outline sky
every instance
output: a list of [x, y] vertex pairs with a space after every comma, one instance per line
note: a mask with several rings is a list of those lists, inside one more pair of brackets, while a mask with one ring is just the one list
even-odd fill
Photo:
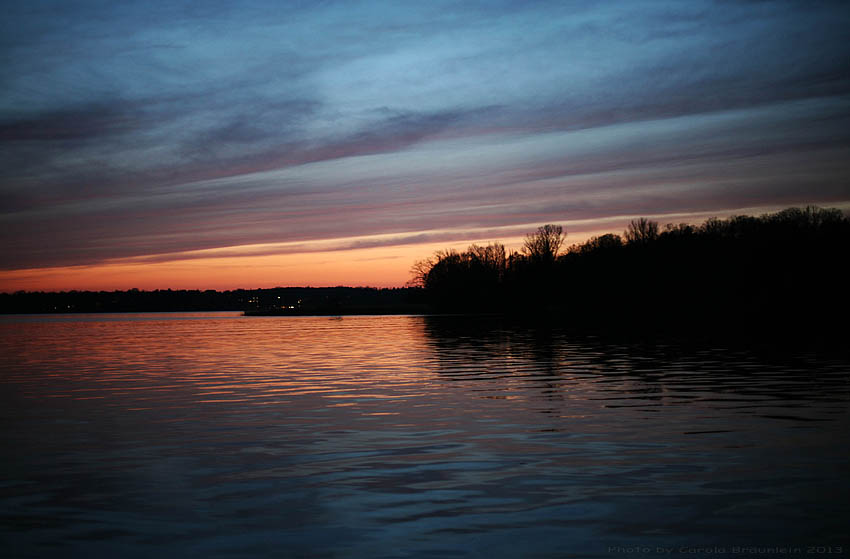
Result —
[[498, 240], [518, 249], [524, 236], [546, 222], [565, 225], [568, 245], [603, 232], [619, 232], [635, 216], [676, 223], [810, 205], [850, 209], [850, 3], [838, 1], [421, 2], [341, 2], [21, 1], [6, 1], [0, 25], [0, 291], [155, 288], [231, 289], [298, 285], [403, 286], [414, 262], [440, 249]]

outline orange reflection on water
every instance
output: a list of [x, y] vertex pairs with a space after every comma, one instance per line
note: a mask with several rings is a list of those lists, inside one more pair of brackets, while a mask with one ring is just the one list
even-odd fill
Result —
[[[840, 450], [849, 447], [847, 363], [822, 357], [785, 364], [757, 360], [753, 354], [679, 347], [632, 347], [523, 323], [510, 325], [492, 317], [242, 317], [235, 313], [0, 317], [0, 397], [7, 462], [2, 505], [26, 518], [47, 518], [64, 537], [130, 533], [134, 547], [142, 536], [153, 539], [184, 525], [206, 543], [213, 532], [228, 531], [237, 540], [261, 540], [278, 531], [300, 532], [311, 522], [323, 538], [335, 525], [353, 526], [361, 533], [393, 533], [405, 526], [399, 541], [422, 540], [435, 545], [457, 530], [464, 545], [476, 531], [532, 541], [562, 538], [565, 527], [577, 524], [594, 538], [619, 525], [624, 539], [645, 530], [648, 517], [666, 530], [663, 537], [696, 527], [680, 537], [701, 542], [704, 517], [720, 532], [748, 534], [762, 526], [788, 532], [788, 509], [817, 520], [818, 533], [844, 534], [847, 514], [845, 501], [829, 498], [846, 485], [846, 461]], [[199, 510], [210, 510], [199, 530], [190, 525]], [[793, 534], [801, 542], [812, 538], [806, 531]]]
[[[413, 366], [411, 360], [427, 352], [421, 319], [391, 317], [373, 327], [342, 327], [341, 321], [328, 318], [246, 318], [230, 312], [217, 319], [187, 320], [166, 313], [161, 315], [101, 315], [102, 321], [88, 323], [86, 317], [68, 317], [69, 322], [44, 323], [24, 323], [14, 332], [20, 354], [38, 356], [42, 379], [53, 378], [57, 383], [32, 387], [49, 393], [43, 397], [63, 397], [77, 400], [106, 399], [106, 405], [137, 409], [149, 406], [144, 402], [155, 402], [160, 405], [192, 401], [198, 403], [249, 403], [253, 405], [282, 404], [294, 398], [322, 398], [357, 405], [418, 397], [429, 381], [427, 372]], [[357, 324], [361, 317], [345, 317], [343, 324]]]

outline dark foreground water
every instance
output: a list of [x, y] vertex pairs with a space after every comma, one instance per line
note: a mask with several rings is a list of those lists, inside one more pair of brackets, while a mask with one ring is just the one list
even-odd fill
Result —
[[403, 317], [348, 317], [248, 318], [229, 313], [2, 317], [0, 321], [0, 555], [7, 557], [370, 557], [840, 557], [848, 554], [846, 531], [850, 523], [850, 378], [848, 362], [814, 353], [773, 355], [740, 349], [628, 344], [572, 336], [552, 329], [511, 326], [492, 319]]

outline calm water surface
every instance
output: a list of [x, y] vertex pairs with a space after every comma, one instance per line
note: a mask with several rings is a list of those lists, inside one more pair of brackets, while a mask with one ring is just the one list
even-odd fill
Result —
[[0, 321], [0, 537], [5, 557], [409, 557], [844, 556], [850, 519], [850, 368], [847, 361], [813, 353], [778, 356], [739, 349], [628, 344], [572, 336], [552, 329], [510, 326], [493, 319], [418, 317], [243, 317], [233, 313], [2, 317]]

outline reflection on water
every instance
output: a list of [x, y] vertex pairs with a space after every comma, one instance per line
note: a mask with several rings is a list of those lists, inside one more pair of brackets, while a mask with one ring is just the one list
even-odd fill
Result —
[[850, 378], [847, 361], [811, 354], [774, 358], [738, 348], [629, 345], [485, 319], [450, 317], [243, 317], [228, 313], [0, 318], [0, 450], [3, 458], [0, 491], [0, 535], [13, 556], [208, 556], [406, 556], [593, 557], [659, 555], [657, 547], [687, 547], [688, 556], [718, 556], [718, 546], [731, 557], [735, 546], [778, 547], [841, 546], [850, 512], [847, 475], [850, 443]]

